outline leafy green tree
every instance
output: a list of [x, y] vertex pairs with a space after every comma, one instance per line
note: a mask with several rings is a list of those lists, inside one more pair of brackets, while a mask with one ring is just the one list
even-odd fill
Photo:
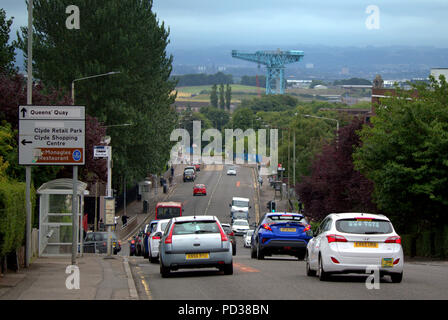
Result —
[[231, 93], [231, 88], [230, 84], [226, 84], [225, 99], [225, 106], [227, 110], [230, 110], [231, 101], [232, 91]]
[[211, 93], [210, 96], [210, 102], [213, 107], [217, 108], [218, 106], [218, 101], [217, 86], [215, 83], [212, 87]]
[[200, 109], [200, 113], [204, 115], [211, 123], [216, 129], [221, 130], [223, 129], [225, 125], [229, 122], [230, 116], [228, 112], [211, 106], [207, 106], [209, 107], [203, 107]]
[[[172, 93], [175, 87], [175, 82], [169, 80], [172, 69], [172, 56], [167, 56], [166, 49], [169, 42], [169, 32], [153, 13], [151, 0], [133, 0], [125, 1], [117, 0], [101, 1], [79, 0], [75, 3], [81, 10], [81, 25], [79, 30], [68, 30], [65, 26], [66, 15], [64, 9], [73, 2], [69, 0], [34, 0], [34, 76], [57, 88], [69, 89], [74, 79], [116, 71], [122, 73], [104, 77], [100, 77], [76, 82], [75, 101], [76, 105], [85, 105], [88, 114], [95, 117], [106, 126], [128, 123], [133, 125], [126, 127], [111, 127], [106, 131], [112, 138], [114, 169], [114, 177], [126, 176], [127, 181], [141, 179], [149, 173], [161, 171], [169, 157], [170, 134], [176, 125], [177, 117], [174, 110], [170, 106], [176, 98]], [[26, 53], [28, 28], [23, 28], [18, 37], [18, 46]]]
[[359, 134], [363, 145], [354, 153], [355, 167], [369, 179], [374, 182], [375, 187], [373, 196], [378, 208], [394, 219], [394, 223], [403, 232], [417, 232], [416, 228], [433, 228], [444, 225], [448, 220], [448, 191], [446, 187], [448, 182], [448, 164], [446, 158], [448, 151], [448, 86], [443, 76], [440, 82], [430, 76], [430, 84], [420, 84], [414, 86], [418, 93], [418, 98], [413, 97], [410, 93], [397, 89], [397, 96], [386, 98], [383, 105], [376, 106], [376, 116], [371, 118], [372, 126], [365, 126]]
[[12, 73], [18, 71], [14, 66], [15, 59], [14, 46], [13, 44], [9, 44], [9, 38], [10, 28], [13, 22], [13, 18], [6, 20], [6, 13], [4, 9], [0, 8], [0, 73]]
[[219, 89], [219, 106], [221, 109], [225, 109], [225, 99], [224, 84], [220, 84]]

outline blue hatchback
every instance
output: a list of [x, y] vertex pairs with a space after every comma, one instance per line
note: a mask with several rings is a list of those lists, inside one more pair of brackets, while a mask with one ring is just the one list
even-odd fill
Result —
[[277, 254], [297, 256], [300, 261], [304, 258], [307, 245], [312, 236], [311, 227], [303, 215], [296, 213], [277, 212], [273, 213], [266, 213], [252, 235], [251, 254], [251, 258], [263, 259], [268, 255]]

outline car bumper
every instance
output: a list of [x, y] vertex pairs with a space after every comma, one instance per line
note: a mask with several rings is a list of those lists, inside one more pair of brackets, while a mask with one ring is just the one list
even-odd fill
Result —
[[291, 253], [305, 252], [306, 251], [307, 243], [305, 240], [280, 240], [272, 239], [261, 245], [261, 249], [266, 252], [277, 253], [282, 253], [286, 254]]
[[231, 230], [233, 231], [235, 235], [243, 235], [249, 230]]
[[217, 267], [232, 263], [232, 249], [230, 248], [223, 252], [209, 252], [209, 259], [198, 259], [186, 260], [186, 254], [184, 253], [166, 254], [168, 253], [163, 254], [162, 257], [163, 265], [172, 269], [193, 268], [200, 268]]

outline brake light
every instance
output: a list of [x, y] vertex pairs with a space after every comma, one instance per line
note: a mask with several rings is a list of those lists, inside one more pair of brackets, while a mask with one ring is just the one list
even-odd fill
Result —
[[400, 259], [398, 258], [392, 263], [395, 265], [399, 263]]
[[218, 226], [220, 231], [221, 237], [221, 241], [224, 242], [229, 241], [228, 237], [227, 236], [220, 225], [219, 224], [217, 221], [216, 223]]
[[118, 241], [119, 246], [121, 246], [121, 241]]
[[336, 258], [332, 257], [331, 258], [331, 259], [334, 263], [339, 264], [340, 263]]
[[269, 224], [263, 224], [262, 227], [267, 230], [272, 231], [271, 226], [270, 228]]
[[103, 246], [106, 246], [107, 243], [105, 242], [103, 242]]
[[135, 240], [133, 240], [132, 239], [131, 244], [135, 244]]
[[303, 232], [306, 232], [310, 230], [311, 229], [311, 225], [308, 225], [304, 228]]
[[175, 224], [172, 225], [172, 226], [169, 234], [165, 240], [165, 244], [171, 244], [172, 242], [172, 236]]
[[332, 235], [327, 235], [326, 238], [327, 236], [328, 243], [337, 242], [347, 242], [347, 239], [344, 237], [340, 235], [330, 234]]
[[233, 231], [228, 235], [233, 236], [234, 236], [234, 232]]
[[162, 239], [158, 236], [153, 236], [152, 239], [155, 240], [159, 240]]
[[394, 236], [387, 238], [385, 242], [386, 243], [392, 243], [401, 244], [401, 237], [399, 236]]

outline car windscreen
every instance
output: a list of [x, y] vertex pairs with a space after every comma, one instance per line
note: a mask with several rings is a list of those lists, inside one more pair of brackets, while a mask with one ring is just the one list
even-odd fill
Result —
[[266, 220], [268, 223], [283, 222], [297, 222], [303, 224], [308, 224], [308, 223], [305, 218], [301, 216], [287, 215], [270, 215], [272, 216], [267, 216]]
[[193, 234], [216, 233], [220, 233], [220, 231], [216, 221], [190, 221], [186, 222], [176, 222], [173, 231], [173, 235], [183, 235]]
[[[108, 238], [108, 233], [97, 233], [94, 235], [95, 241], [106, 241]], [[112, 233], [111, 236], [112, 236], [112, 240], [117, 240], [117, 239], [116, 235]]]
[[161, 207], [157, 208], [157, 218], [160, 219], [169, 219], [175, 217], [179, 217], [180, 215], [180, 208], [178, 207]]
[[244, 212], [234, 212], [233, 214], [233, 218], [236, 219], [243, 219], [247, 217], [247, 214]]
[[248, 222], [246, 221], [236, 221], [232, 224], [236, 225], [243, 226], [248, 226]]
[[336, 228], [339, 232], [357, 234], [387, 234], [393, 232], [392, 227], [390, 222], [386, 220], [372, 219], [359, 219], [353, 218], [355, 219], [342, 219], [336, 221]]
[[232, 206], [243, 207], [247, 207], [249, 206], [249, 202], [240, 200], [233, 200], [232, 202]]
[[184, 174], [189, 175], [194, 174], [194, 170], [190, 169], [188, 169], [184, 171]]

